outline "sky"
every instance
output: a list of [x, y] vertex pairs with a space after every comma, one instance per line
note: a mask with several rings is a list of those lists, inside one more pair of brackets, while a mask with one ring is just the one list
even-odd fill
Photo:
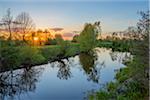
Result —
[[6, 12], [7, 8], [11, 8], [12, 14], [14, 15], [14, 19], [19, 13], [24, 12], [28, 12], [34, 21], [36, 25], [37, 28], [43, 28], [41, 29], [48, 28], [53, 28], [57, 27], [65, 29], [63, 31], [63, 33], [67, 36], [68, 34], [68, 36], [74, 31], [81, 31], [83, 28], [85, 23], [93, 23], [96, 21], [101, 21], [102, 33], [105, 33], [115, 31], [121, 31], [125, 30], [129, 26], [135, 26], [140, 17], [137, 12], [140, 11], [147, 11], [148, 9], [148, 4], [149, 4], [148, 0], [69, 0], [54, 0], [5, 0], [0, 0], [0, 19], [3, 17]]

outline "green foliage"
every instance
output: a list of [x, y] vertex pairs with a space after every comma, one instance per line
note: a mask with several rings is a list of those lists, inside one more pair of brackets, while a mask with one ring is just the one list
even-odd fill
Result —
[[62, 55], [66, 55], [65, 54], [68, 50], [70, 46], [70, 45], [69, 41], [62, 41], [59, 43]]
[[56, 34], [55, 37], [57, 43], [60, 47], [61, 53], [59, 56], [65, 56], [65, 54], [68, 50], [70, 46], [70, 42], [68, 41], [64, 41], [61, 35], [60, 34]]
[[1, 48], [11, 46], [15, 47], [18, 46], [26, 46], [28, 44], [26, 42], [19, 40], [6, 40], [0, 39], [0, 44]]
[[79, 53], [79, 44], [71, 44], [67, 42], [69, 41], [64, 41], [59, 45], [55, 45], [40, 47], [23, 46], [5, 45], [0, 48], [1, 56], [0, 55], [1, 62], [1, 66], [0, 64], [1, 69], [7, 70], [5, 69], [7, 69], [20, 67], [21, 65], [28, 66], [39, 64], [45, 63], [52, 60], [59, 59], [63, 58], [64, 57], [72, 56]]
[[56, 39], [48, 39], [45, 44], [46, 45], [56, 45], [57, 43]]
[[109, 92], [113, 92], [116, 91], [117, 85], [119, 84], [112, 82], [111, 82], [107, 84], [107, 89]]
[[[110, 40], [98, 40], [97, 43], [98, 48], [99, 47], [112, 48], [113, 51], [122, 51], [120, 52], [127, 51], [131, 51], [132, 46], [131, 48], [132, 45], [131, 44], [131, 40], [112, 40], [114, 41]], [[133, 39], [132, 41], [134, 41]]]
[[72, 40], [72, 42], [73, 42], [77, 43], [79, 40], [79, 35], [75, 35]]
[[72, 56], [76, 54], [79, 54], [80, 53], [79, 44], [70, 44], [68, 49], [66, 49], [65, 56], [67, 57], [68, 56]]
[[14, 48], [16, 47], [12, 48], [14, 47], [2, 47], [4, 48], [0, 48], [1, 55], [0, 59], [1, 57], [1, 66], [2, 64], [1, 68], [3, 68], [4, 65], [6, 68], [6, 69], [9, 68], [14, 68], [18, 67], [21, 63], [21, 60], [19, 54], [18, 56], [19, 48]]
[[88, 52], [93, 49], [96, 45], [96, 41], [98, 34], [97, 30], [97, 26], [100, 26], [98, 25], [92, 24], [94, 25], [90, 24], [86, 24], [83, 30], [80, 34], [79, 38], [80, 48], [81, 51]]
[[110, 95], [106, 92], [104, 91], [99, 91], [101, 92], [97, 92], [94, 94], [89, 96], [89, 100], [111, 100], [109, 99]]
[[97, 47], [103, 47], [108, 48], [112, 48], [112, 46], [113, 42], [108, 40], [97, 40]]
[[61, 52], [60, 46], [56, 45], [52, 46], [48, 46], [42, 47], [40, 48], [42, 55], [46, 58], [47, 62], [49, 60], [56, 59], [57, 57]]
[[35, 48], [30, 47], [26, 46], [21, 47], [17, 47], [7, 46], [9, 47], [5, 47], [1, 48], [1, 55], [2, 63], [2, 67], [4, 66], [9, 69], [10, 68], [16, 68], [21, 66], [22, 65], [28, 65], [28, 66], [30, 65], [39, 64], [43, 62], [44, 62], [45, 59], [37, 49]]
[[20, 53], [19, 51], [22, 62], [22, 64], [27, 65], [32, 65], [39, 64], [45, 61], [45, 59], [37, 48], [26, 46], [21, 48], [20, 49]]
[[[101, 100], [110, 100], [108, 99], [114, 100], [112, 99], [119, 100], [148, 100], [149, 94], [149, 88], [148, 90], [149, 84], [149, 26], [150, 22], [149, 17], [149, 12], [144, 13], [144, 12], [139, 13], [142, 15], [142, 19], [140, 20], [139, 21], [137, 25], [138, 30], [138, 34], [140, 34], [141, 38], [138, 40], [119, 41], [112, 41], [113, 43], [112, 45], [115, 49], [117, 46], [117, 49], [121, 51], [124, 50], [128, 50], [133, 54], [133, 60], [127, 64], [127, 67], [119, 70], [116, 75], [116, 82], [112, 83], [112, 82], [107, 85], [107, 91], [100, 90], [100, 91], [94, 94], [93, 93], [92, 99], [94, 100], [98, 98], [98, 97], [102, 97], [103, 99]], [[108, 93], [109, 95], [109, 96], [107, 95]], [[103, 98], [106, 97], [108, 98]]]
[[59, 45], [64, 41], [61, 34], [56, 34], [55, 37], [57, 44]]
[[112, 50], [117, 51], [115, 50], [120, 51], [130, 51], [131, 46], [130, 42], [131, 44], [130, 40], [116, 40], [112, 42]]
[[[49, 60], [58, 59], [62, 57], [65, 57], [72, 56], [79, 53], [80, 52], [79, 49], [79, 44], [68, 44], [70, 45], [66, 44], [64, 44], [68, 42], [65, 42], [65, 43], [62, 45], [57, 45], [49, 46], [41, 47], [40, 49], [42, 54], [47, 60], [48, 61]], [[62, 51], [63, 50], [65, 51]]]
[[123, 68], [119, 70], [119, 73], [118, 71], [115, 78], [117, 79], [117, 82], [118, 80], [121, 84], [122, 83], [128, 79], [129, 77], [130, 79], [130, 71], [128, 67], [124, 68]]

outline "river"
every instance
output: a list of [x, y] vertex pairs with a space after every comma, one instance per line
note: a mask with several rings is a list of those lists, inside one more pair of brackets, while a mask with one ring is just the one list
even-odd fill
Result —
[[24, 68], [6, 72], [0, 73], [0, 100], [54, 100], [81, 100], [86, 99], [87, 95], [92, 92], [96, 91], [105, 86], [107, 82], [114, 81], [115, 81], [114, 77], [117, 70], [123, 67], [125, 67], [124, 63], [125, 61], [130, 59], [131, 58], [130, 53], [124, 52], [114, 52], [110, 49], [100, 48], [96, 48], [93, 53], [88, 54], [82, 53], [73, 57], [69, 57], [68, 59], [64, 59], [46, 64], [38, 66], [34, 66], [30, 68], [26, 69]]

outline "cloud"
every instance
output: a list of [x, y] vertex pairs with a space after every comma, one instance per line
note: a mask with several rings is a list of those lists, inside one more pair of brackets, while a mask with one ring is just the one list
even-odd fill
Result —
[[63, 37], [73, 37], [75, 34], [76, 33], [63, 33]]
[[77, 34], [81, 33], [81, 31], [74, 31], [72, 32]]
[[54, 31], [56, 31], [54, 32], [65, 30], [62, 28], [51, 28], [49, 29]]

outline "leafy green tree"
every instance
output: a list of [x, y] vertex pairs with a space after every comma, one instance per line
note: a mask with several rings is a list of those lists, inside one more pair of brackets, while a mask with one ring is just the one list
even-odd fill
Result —
[[[134, 40], [132, 44], [133, 44], [132, 50], [133, 60], [127, 64], [127, 67], [119, 70], [116, 75], [116, 82], [112, 83], [109, 83], [106, 89], [108, 90], [106, 91], [101, 90], [88, 98], [92, 99], [91, 100], [99, 99], [103, 97], [106, 97], [102, 99], [109, 100], [131, 100], [148, 100], [149, 96], [149, 57], [149, 34], [150, 26], [149, 28], [150, 22], [149, 15], [149, 11], [145, 12], [140, 12], [141, 17], [142, 17], [137, 24], [137, 31], [136, 36], [138, 33], [138, 37], [139, 39]], [[132, 35], [134, 34], [132, 31], [129, 31], [133, 33]]]
[[135, 56], [134, 58], [134, 62], [133, 64], [135, 65], [132, 65], [131, 70], [132, 72], [131, 73], [134, 77], [137, 82], [138, 80], [138, 84], [139, 82], [143, 88], [142, 90], [146, 89], [148, 94], [149, 76], [149, 34], [150, 26], [149, 28], [150, 22], [149, 15], [149, 11], [145, 12], [140, 12], [140, 14], [142, 17], [137, 24], [138, 32], [138, 33], [141, 37], [142, 38], [138, 41], [137, 41], [134, 43], [133, 52]]
[[81, 51], [88, 52], [93, 49], [96, 45], [96, 43], [97, 37], [99, 32], [100, 34], [100, 22], [95, 22], [94, 24], [90, 24], [90, 23], [85, 24], [85, 26], [83, 30], [80, 34], [79, 38], [80, 48]]
[[78, 41], [79, 35], [75, 35], [72, 40], [72, 42], [73, 42], [77, 43]]

